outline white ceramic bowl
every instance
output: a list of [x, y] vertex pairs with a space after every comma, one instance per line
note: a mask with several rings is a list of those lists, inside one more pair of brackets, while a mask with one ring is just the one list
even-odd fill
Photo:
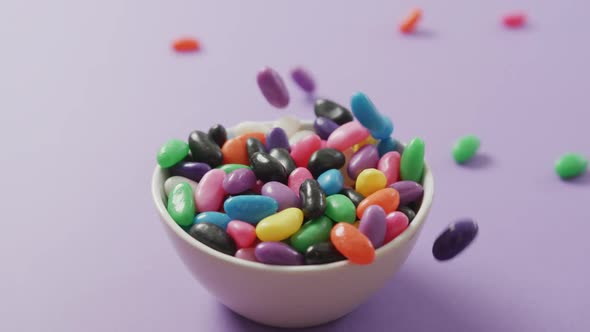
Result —
[[[399, 236], [376, 251], [376, 259], [372, 264], [360, 266], [343, 261], [322, 265], [298, 266], [273, 266], [243, 260], [224, 254], [208, 247], [193, 238], [173, 221], [167, 212], [164, 182], [167, 177], [166, 171], [156, 166], [152, 180], [152, 195], [167, 234], [183, 262], [197, 280], [212, 296], [235, 312], [256, 322], [277, 327], [307, 327], [326, 323], [339, 318], [352, 311], [385, 285], [399, 269], [412, 250], [432, 204], [434, 188], [433, 177], [427, 165], [423, 179], [424, 195], [423, 202], [416, 216], [407, 229]], [[304, 127], [310, 128], [311, 123], [305, 123]]]

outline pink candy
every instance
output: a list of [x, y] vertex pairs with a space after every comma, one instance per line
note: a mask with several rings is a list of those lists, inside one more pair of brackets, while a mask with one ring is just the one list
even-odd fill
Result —
[[298, 167], [289, 175], [288, 180], [288, 187], [295, 192], [298, 197], [299, 197], [299, 189], [301, 185], [305, 180], [314, 178], [308, 169], [304, 167]]
[[344, 124], [336, 129], [328, 138], [327, 143], [327, 147], [332, 148], [343, 151], [353, 146], [362, 142], [369, 137], [370, 133], [368, 129], [364, 127], [357, 121], [353, 121]]
[[219, 211], [224, 199], [225, 193], [222, 183], [227, 173], [220, 169], [213, 169], [206, 173], [200, 181], [194, 194], [195, 204], [199, 212], [215, 211]]
[[234, 241], [238, 249], [252, 247], [256, 240], [256, 234], [254, 226], [248, 223], [242, 221], [236, 220], [231, 220], [227, 226], [227, 232]]
[[241, 248], [235, 253], [235, 257], [246, 260], [250, 261], [257, 262], [257, 260], [255, 256], [255, 248]]
[[306, 167], [309, 160], [312, 154], [316, 151], [320, 149], [321, 145], [321, 140], [319, 136], [315, 134], [304, 137], [292, 146], [290, 156], [294, 161], [297, 167]]
[[387, 181], [387, 186], [395, 182], [399, 181], [400, 177], [400, 161], [401, 157], [398, 151], [392, 151], [383, 155], [379, 161], [377, 168], [385, 174]]
[[399, 235], [408, 227], [409, 221], [408, 217], [402, 212], [398, 211], [390, 212], [386, 217], [386, 231], [385, 235], [384, 244], [387, 244]]

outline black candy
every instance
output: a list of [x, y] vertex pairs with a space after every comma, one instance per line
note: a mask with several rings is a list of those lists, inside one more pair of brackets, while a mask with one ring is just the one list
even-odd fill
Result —
[[222, 152], [220, 148], [214, 141], [210, 139], [208, 135], [201, 131], [197, 130], [192, 132], [189, 136], [188, 142], [189, 146], [192, 156], [193, 160], [197, 162], [203, 162], [211, 166], [211, 167], [215, 167], [221, 164], [223, 160], [223, 156]]
[[255, 152], [250, 160], [251, 167], [255, 174], [258, 179], [264, 182], [277, 181], [283, 183], [287, 183], [288, 176], [285, 169], [278, 159], [265, 152]]
[[401, 212], [407, 216], [410, 223], [415, 218], [416, 214], [416, 213], [414, 210], [407, 206], [399, 206], [397, 210]]
[[253, 154], [257, 152], [266, 152], [266, 149], [264, 145], [261, 141], [256, 138], [252, 137], [251, 137], [246, 140], [246, 146], [248, 157], [248, 158], [252, 158]]
[[236, 251], [236, 246], [234, 240], [228, 235], [224, 229], [214, 224], [206, 222], [202, 222], [194, 225], [190, 228], [189, 233], [192, 237], [209, 247], [226, 254], [233, 256]]
[[432, 252], [434, 257], [439, 261], [443, 261], [451, 259], [461, 252], [474, 240], [478, 232], [478, 226], [473, 220], [465, 219], [456, 222], [449, 225], [447, 229], [438, 236], [433, 245]]
[[303, 212], [306, 219], [313, 219], [319, 217], [323, 215], [327, 206], [326, 196], [324, 192], [317, 181], [313, 179], [306, 179], [301, 185], [299, 191], [301, 202], [301, 208]]
[[224, 126], [220, 124], [218, 124], [213, 126], [209, 128], [208, 134], [209, 138], [213, 141], [221, 148], [226, 141], [227, 139], [227, 132]]
[[282, 164], [285, 169], [287, 173], [287, 175], [291, 174], [292, 171], [295, 170], [296, 166], [295, 162], [292, 159], [288, 150], [284, 148], [274, 148], [270, 151], [270, 155], [276, 158]]
[[365, 199], [365, 196], [350, 188], [345, 188], [340, 191], [340, 195], [341, 194], [347, 197], [352, 201], [355, 206], [359, 205], [361, 201]]
[[315, 179], [316, 178], [329, 169], [340, 169], [345, 163], [345, 157], [343, 153], [335, 149], [331, 148], [324, 148], [318, 150], [313, 153], [308, 162], [307, 167]]
[[346, 259], [335, 247], [331, 242], [322, 242], [309, 246], [306, 251], [304, 256], [305, 264], [311, 265], [314, 264], [325, 264], [344, 260]]
[[315, 101], [314, 112], [317, 117], [324, 117], [329, 119], [335, 122], [339, 125], [344, 124], [353, 120], [353, 116], [351, 111], [340, 105], [332, 101], [325, 99], [319, 99]]

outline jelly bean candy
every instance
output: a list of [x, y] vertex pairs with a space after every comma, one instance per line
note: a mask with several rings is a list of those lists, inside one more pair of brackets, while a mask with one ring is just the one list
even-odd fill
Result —
[[176, 176], [181, 176], [192, 180], [197, 182], [201, 181], [202, 177], [212, 168], [208, 164], [197, 162], [193, 162], [187, 161], [189, 162], [182, 162], [178, 163], [169, 169], [171, 175]]
[[286, 183], [288, 178], [288, 174], [282, 164], [274, 157], [267, 153], [263, 152], [256, 152], [250, 160], [252, 169], [256, 175], [258, 179], [264, 182], [272, 181], [276, 181]]
[[336, 149], [340, 151], [343, 151], [365, 140], [370, 135], [369, 131], [365, 128], [357, 121], [353, 121], [342, 125], [333, 132], [329, 137], [327, 141], [327, 147]]
[[261, 241], [281, 241], [287, 239], [301, 228], [301, 224], [303, 223], [303, 212], [297, 208], [289, 208], [279, 212], [278, 212], [261, 220], [256, 227], [256, 234]]
[[301, 200], [301, 207], [306, 219], [313, 219], [319, 217], [324, 214], [324, 212], [326, 209], [326, 196], [317, 181], [312, 179], [306, 179], [301, 185], [299, 191], [299, 196]]
[[558, 159], [555, 164], [555, 170], [558, 175], [563, 179], [568, 179], [576, 177], [582, 175], [586, 170], [588, 166], [588, 159], [587, 159], [581, 155], [573, 153], [567, 153]]
[[298, 252], [286, 244], [281, 242], [260, 242], [255, 249], [255, 254], [257, 261], [265, 264], [278, 265], [301, 265], [305, 262], [303, 256]]
[[211, 167], [215, 167], [221, 164], [223, 160], [223, 155], [220, 148], [214, 141], [209, 138], [208, 134], [198, 130], [196, 130], [189, 135], [188, 142], [190, 150], [191, 151], [193, 160], [197, 162], [203, 162], [211, 166]]
[[291, 174], [291, 173], [296, 167], [295, 163], [291, 157], [289, 151], [283, 148], [275, 148], [270, 151], [270, 155], [275, 158], [282, 164], [285, 169], [287, 173], [287, 175]]
[[365, 196], [350, 188], [345, 188], [340, 191], [340, 193], [350, 199], [355, 206], [355, 207], [359, 205], [361, 201], [365, 199]]
[[287, 89], [281, 77], [276, 71], [269, 67], [265, 67], [257, 73], [257, 82], [260, 89], [263, 95], [266, 99], [268, 103], [275, 107], [280, 108], [285, 108], [289, 103], [289, 94]]
[[258, 262], [255, 255], [255, 248], [241, 248], [236, 251], [235, 256], [237, 258], [254, 262]]
[[391, 213], [386, 216], [386, 229], [384, 241], [384, 244], [387, 244], [403, 232], [407, 228], [409, 224], [409, 220], [407, 216], [403, 213], [399, 211], [396, 211]]
[[220, 147], [224, 146], [223, 145], [227, 140], [227, 133], [226, 129], [223, 125], [219, 124], [217, 124], [209, 128], [208, 135], [208, 137], [213, 141]]
[[292, 146], [296, 144], [300, 141], [309, 136], [316, 135], [316, 134], [314, 131], [310, 130], [300, 130], [289, 138], [289, 144]]
[[248, 223], [242, 221], [236, 220], [231, 220], [227, 225], [227, 232], [229, 236], [233, 239], [238, 249], [247, 248], [253, 246], [256, 240], [256, 236], [255, 227]]
[[296, 168], [293, 172], [292, 171], [288, 178], [288, 185], [291, 189], [292, 191], [296, 193], [297, 196], [299, 196], [299, 190], [301, 185], [305, 180], [314, 178], [307, 168], [302, 167], [298, 167], [300, 168]]
[[337, 223], [332, 229], [330, 237], [331, 241], [338, 251], [348, 259], [351, 263], [360, 264], [369, 264], [373, 262], [375, 258], [375, 250], [370, 240], [356, 228], [350, 224], [346, 223]]
[[202, 212], [196, 215], [193, 221], [193, 225], [194, 224], [205, 222], [211, 223], [216, 225], [226, 230], [228, 224], [231, 220], [227, 214], [213, 211], [209, 211], [207, 212]]
[[251, 137], [246, 140], [246, 146], [248, 157], [250, 160], [254, 154], [254, 153], [259, 152], [266, 152], [266, 148], [265, 147], [260, 140], [257, 139], [253, 137]]
[[181, 161], [187, 156], [189, 152], [189, 148], [188, 144], [180, 140], [174, 139], [165, 143], [160, 149], [157, 155], [157, 161], [161, 168], [169, 168]]
[[226, 175], [225, 172], [219, 169], [213, 169], [206, 173], [200, 181], [194, 194], [195, 204], [199, 212], [214, 211], [218, 211], [220, 208], [224, 198], [225, 192], [222, 185]]
[[193, 199], [193, 192], [191, 187], [188, 183], [184, 182], [178, 184], [172, 191], [168, 199], [167, 210], [170, 215], [175, 222], [182, 227], [187, 227], [192, 223], [195, 213], [195, 207]]
[[377, 149], [380, 157], [384, 155], [389, 152], [396, 151], [397, 146], [402, 146], [403, 148], [402, 144], [397, 143], [395, 140], [389, 137], [390, 138], [381, 139], [377, 145]]
[[323, 117], [327, 118], [340, 125], [353, 121], [353, 116], [351, 112], [347, 109], [340, 105], [332, 101], [325, 99], [319, 99], [315, 101], [314, 112], [317, 117]]
[[438, 260], [443, 261], [451, 259], [465, 249], [475, 238], [478, 232], [478, 225], [472, 220], [466, 219], [455, 222], [448, 226], [448, 228], [440, 234], [433, 244], [432, 252], [434, 257]]
[[279, 127], [275, 127], [270, 130], [266, 136], [266, 147], [268, 151], [270, 151], [275, 148], [283, 148], [290, 152], [290, 147], [288, 138], [287, 134], [284, 129]]
[[211, 223], [204, 222], [193, 225], [188, 232], [191, 236], [200, 242], [211, 248], [226, 254], [233, 256], [237, 250], [233, 240], [226, 232], [223, 228]]
[[275, 181], [271, 181], [263, 185], [261, 189], [261, 195], [267, 196], [272, 198], [276, 200], [278, 204], [278, 211], [293, 207], [299, 208], [300, 204], [300, 200], [298, 196], [289, 187], [284, 184]]
[[378, 163], [377, 167], [386, 177], [387, 181], [386, 185], [390, 185], [398, 181], [400, 176], [400, 162], [401, 158], [400, 154], [396, 151], [391, 151], [393, 152], [388, 152], [382, 156]]
[[317, 243], [308, 247], [305, 253], [305, 264], [311, 265], [316, 264], [325, 264], [344, 260], [346, 259], [336, 248], [332, 243], [328, 242], [323, 242], [321, 243]]
[[259, 195], [242, 195], [240, 196], [235, 196], [228, 199], [224, 202], [224, 212], [233, 220], [241, 220], [252, 224], [256, 224], [261, 220], [276, 213], [278, 209], [278, 203], [273, 198]]
[[226, 141], [222, 148], [223, 158], [223, 164], [240, 164], [249, 165], [249, 160], [246, 146], [246, 142], [248, 138], [253, 137], [258, 139], [263, 143], [265, 143], [265, 134], [260, 132], [250, 133], [241, 135], [234, 138]]
[[321, 139], [325, 140], [329, 137], [331, 133], [339, 127], [339, 125], [333, 121], [327, 118], [323, 117], [317, 117], [314, 122], [314, 129], [316, 133]]
[[393, 131], [393, 127], [389, 118], [383, 116], [379, 113], [370, 99], [363, 92], [358, 92], [353, 95], [351, 99], [351, 109], [353, 114], [362, 125], [371, 131], [372, 136], [378, 139], [384, 139], [389, 137]]
[[242, 193], [251, 189], [255, 186], [257, 180], [256, 176], [252, 170], [248, 168], [239, 168], [230, 173], [226, 175], [222, 183], [223, 188], [226, 193], [234, 195]]
[[356, 219], [356, 208], [352, 201], [345, 196], [340, 194], [336, 194], [327, 197], [326, 201], [327, 200], [325, 213], [328, 217], [336, 222], [341, 222], [354, 223]]
[[344, 180], [344, 187], [354, 187], [355, 183], [355, 180], [350, 178], [348, 174], [348, 166], [352, 156], [355, 153], [351, 147], [343, 152], [346, 161], [344, 165], [340, 170], [343, 176]]
[[416, 214], [416, 212], [414, 212], [414, 210], [407, 206], [404, 206], [400, 205], [399, 207], [398, 205], [397, 211], [401, 212], [404, 214], [405, 214], [409, 221], [410, 222], [415, 218]]
[[304, 138], [296, 144], [291, 147], [291, 156], [298, 168], [307, 166], [309, 160], [313, 153], [320, 149], [321, 140], [320, 137], [314, 134]]
[[452, 152], [454, 158], [457, 163], [461, 164], [466, 162], [470, 160], [476, 153], [480, 145], [480, 141], [479, 138], [473, 135], [469, 135], [461, 138], [456, 142]]
[[352, 147], [353, 151], [356, 152], [361, 148], [364, 146], [369, 145], [375, 145], [379, 142], [371, 136], [364, 140], [364, 141], [357, 144]]
[[390, 213], [394, 211], [398, 208], [399, 204], [399, 193], [395, 189], [391, 188], [386, 188], [377, 191], [374, 193], [366, 197], [357, 207], [357, 217], [361, 219], [366, 208], [372, 205], [378, 205], [382, 207], [386, 214]]
[[383, 172], [373, 168], [369, 168], [362, 171], [357, 178], [355, 190], [365, 196], [368, 196], [381, 189], [385, 188], [387, 180]]
[[316, 178], [320, 175], [326, 171], [330, 169], [339, 169], [345, 165], [345, 157], [343, 153], [335, 149], [329, 148], [324, 148], [316, 151], [312, 154], [308, 161], [307, 166], [314, 178]]
[[293, 116], [288, 115], [282, 117], [275, 123], [275, 127], [278, 127], [283, 129], [287, 135], [287, 137], [291, 137], [293, 135], [301, 128], [301, 124], [300, 120]]
[[291, 76], [295, 83], [303, 90], [308, 93], [313, 93], [315, 90], [315, 84], [314, 80], [308, 71], [300, 67], [297, 67], [291, 71]]
[[222, 170], [227, 174], [228, 174], [238, 169], [252, 169], [248, 166], [243, 164], [226, 164], [218, 167], [218, 168]]
[[415, 202], [423, 198], [423, 187], [419, 184], [413, 181], [400, 181], [391, 185], [390, 187], [395, 189], [398, 191], [400, 198], [400, 205], [406, 205]]
[[320, 217], [306, 222], [301, 229], [291, 236], [290, 241], [293, 248], [301, 253], [305, 253], [309, 246], [329, 240], [330, 236], [330, 232], [333, 224], [329, 218], [325, 216]]
[[184, 182], [188, 183], [193, 191], [194, 192], [197, 186], [196, 182], [184, 177], [178, 176], [171, 176], [164, 182], [164, 186], [165, 194], [166, 194], [168, 198], [173, 189], [180, 183]]
[[376, 168], [379, 161], [379, 157], [377, 149], [374, 145], [365, 145], [353, 154], [347, 167], [348, 176], [352, 179], [357, 179], [358, 175], [364, 170], [368, 168]]
[[369, 239], [375, 248], [379, 248], [383, 245], [386, 232], [386, 215], [384, 211], [379, 205], [368, 206], [360, 221], [358, 229], [362, 233]]
[[343, 185], [343, 177], [340, 171], [336, 169], [332, 169], [323, 173], [319, 176], [317, 180], [321, 188], [322, 188], [326, 195], [331, 195], [336, 194], [342, 189]]
[[425, 148], [423, 140], [419, 138], [415, 138], [409, 142], [404, 151], [401, 157], [400, 166], [400, 172], [402, 180], [409, 180], [417, 182], [420, 182], [423, 174], [424, 168], [424, 152]]

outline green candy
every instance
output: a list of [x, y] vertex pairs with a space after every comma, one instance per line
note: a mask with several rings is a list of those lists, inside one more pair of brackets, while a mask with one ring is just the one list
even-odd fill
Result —
[[195, 216], [195, 206], [192, 188], [187, 182], [183, 182], [176, 185], [170, 194], [168, 199], [167, 210], [170, 215], [175, 222], [182, 227], [186, 227], [191, 225]]
[[160, 149], [157, 156], [157, 161], [160, 166], [164, 168], [168, 168], [183, 160], [188, 154], [189, 150], [189, 146], [186, 142], [176, 139], [172, 139], [165, 143]]
[[423, 174], [424, 168], [424, 162], [425, 144], [423, 140], [419, 138], [414, 138], [409, 142], [405, 148], [401, 157], [400, 166], [400, 172], [402, 180], [407, 180], [411, 181], [420, 182]]
[[335, 194], [327, 197], [327, 204], [325, 212], [325, 215], [331, 219], [336, 222], [341, 222], [354, 223], [356, 220], [356, 208], [353, 202], [347, 197], [341, 194]]
[[300, 230], [291, 236], [290, 241], [292, 247], [299, 252], [304, 253], [308, 247], [317, 243], [328, 241], [330, 237], [330, 233], [333, 224], [329, 217], [321, 216], [305, 223]]
[[455, 161], [460, 164], [464, 163], [471, 159], [476, 153], [480, 145], [480, 141], [479, 138], [473, 135], [469, 135], [461, 138], [457, 141], [452, 151]]
[[228, 174], [237, 169], [246, 168], [250, 168], [249, 166], [241, 164], [226, 164], [216, 167], [222, 170], [227, 174]]
[[563, 179], [568, 179], [576, 177], [582, 175], [586, 171], [588, 164], [588, 160], [583, 156], [579, 154], [573, 153], [567, 153], [558, 159], [555, 164], [555, 170], [558, 175]]

